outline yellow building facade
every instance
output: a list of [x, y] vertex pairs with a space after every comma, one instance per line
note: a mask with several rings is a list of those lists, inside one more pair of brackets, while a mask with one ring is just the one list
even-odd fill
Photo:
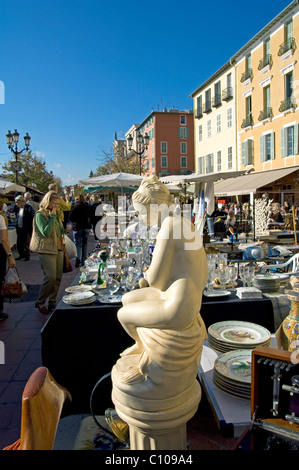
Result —
[[238, 168], [259, 171], [275, 169], [299, 164], [298, 139], [299, 103], [299, 11], [298, 4], [279, 16], [260, 32], [258, 36], [242, 49], [242, 57], [236, 57], [236, 83], [238, 127], [237, 131], [238, 153]]

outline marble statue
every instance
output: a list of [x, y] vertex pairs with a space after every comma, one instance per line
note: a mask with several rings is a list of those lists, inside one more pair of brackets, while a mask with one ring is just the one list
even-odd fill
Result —
[[158, 234], [151, 264], [147, 272], [148, 286], [126, 293], [122, 298], [123, 306], [118, 312], [118, 318], [123, 327], [136, 343], [124, 351], [112, 370], [112, 398], [118, 415], [130, 426], [130, 448], [135, 450], [156, 449], [186, 449], [186, 423], [195, 413], [201, 398], [201, 387], [196, 379], [204, 340], [206, 339], [206, 329], [200, 314], [202, 293], [208, 277], [206, 258], [200, 234], [189, 220], [171, 212], [172, 200], [168, 188], [159, 181], [155, 175], [143, 180], [140, 187], [133, 195], [133, 204], [141, 219], [149, 225], [157, 224], [161, 227]]

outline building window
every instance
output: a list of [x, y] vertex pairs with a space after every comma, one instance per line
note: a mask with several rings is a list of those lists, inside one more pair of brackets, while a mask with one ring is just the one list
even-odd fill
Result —
[[145, 163], [145, 170], [148, 171], [149, 169], [149, 160], [147, 159]]
[[198, 96], [200, 97], [197, 97], [197, 105], [196, 116], [194, 117], [198, 118], [202, 117], [203, 113], [202, 106], [202, 96]]
[[167, 142], [161, 142], [161, 153], [167, 153]]
[[285, 157], [298, 154], [298, 124], [296, 124], [292, 126], [289, 126], [281, 130], [281, 157]]
[[189, 128], [185, 127], [179, 127], [178, 130], [178, 137], [181, 138], [188, 138], [189, 136]]
[[202, 125], [199, 125], [198, 129], [199, 141], [201, 142], [203, 138], [203, 130]]
[[221, 133], [221, 114], [218, 114], [216, 118], [216, 131], [217, 133]]
[[210, 154], [206, 155], [206, 173], [210, 173], [213, 172], [213, 154]]
[[181, 151], [182, 154], [186, 154], [187, 152], [187, 144], [186, 142], [182, 142], [180, 143]]
[[187, 124], [186, 115], [180, 115], [180, 125], [185, 125]]
[[161, 168], [167, 168], [168, 164], [167, 163], [167, 157], [168, 156], [165, 155], [161, 156]]
[[220, 172], [221, 170], [221, 151], [217, 151], [217, 171]]
[[227, 128], [231, 128], [232, 126], [232, 108], [228, 108], [227, 111]]
[[207, 137], [210, 138], [212, 134], [211, 127], [211, 120], [208, 120], [207, 123]]
[[187, 168], [187, 157], [185, 156], [181, 156], [181, 168]]
[[228, 147], [228, 169], [232, 169], [233, 167], [232, 151], [232, 147]]
[[274, 145], [274, 133], [273, 132], [267, 134], [260, 137], [260, 158], [261, 162], [266, 162], [264, 161], [272, 160], [275, 158]]
[[242, 165], [244, 165], [244, 166], [253, 164], [253, 141], [252, 139], [248, 139], [248, 140], [242, 143]]
[[204, 157], [202, 156], [198, 158], [198, 174], [204, 174]]
[[153, 170], [155, 167], [155, 157], [152, 157], [151, 162], [151, 166]]

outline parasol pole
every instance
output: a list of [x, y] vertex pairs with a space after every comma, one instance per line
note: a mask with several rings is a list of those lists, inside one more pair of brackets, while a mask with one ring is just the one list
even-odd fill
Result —
[[297, 234], [296, 229], [295, 214], [295, 209], [293, 205], [292, 210], [293, 219], [294, 235], [294, 239], [296, 246], [297, 244]]

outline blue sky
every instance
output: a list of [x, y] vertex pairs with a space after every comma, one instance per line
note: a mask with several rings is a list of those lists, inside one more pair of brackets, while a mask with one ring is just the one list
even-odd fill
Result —
[[252, 0], [248, 2], [214, 0], [210, 2], [190, 0], [185, 1], [153, 0], [147, 2], [116, 0], [112, 2], [96, 0], [0, 0], [0, 80], [5, 86], [5, 103], [0, 105], [0, 166], [11, 158], [5, 139], [6, 131], [17, 129], [22, 139], [27, 131], [31, 137], [31, 149], [46, 162], [47, 168], [62, 179], [63, 184], [75, 184], [100, 165], [102, 152], [111, 150], [115, 133], [122, 139], [132, 124], [141, 122], [152, 111], [164, 108], [193, 109], [190, 94], [224, 64], [250, 39], [289, 4], [292, 0]]

